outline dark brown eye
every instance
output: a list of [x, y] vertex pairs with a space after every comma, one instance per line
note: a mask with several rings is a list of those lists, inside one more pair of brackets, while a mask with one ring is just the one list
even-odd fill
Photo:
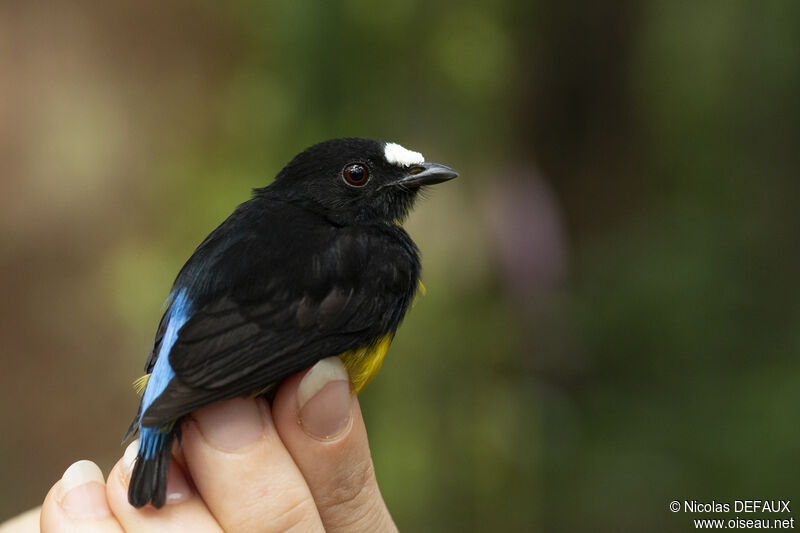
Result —
[[350, 185], [358, 187], [363, 186], [368, 181], [369, 175], [366, 166], [359, 163], [354, 163], [346, 166], [343, 170], [343, 176], [345, 181]]

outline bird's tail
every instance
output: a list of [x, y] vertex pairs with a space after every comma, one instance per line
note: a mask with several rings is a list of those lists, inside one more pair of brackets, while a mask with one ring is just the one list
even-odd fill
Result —
[[167, 475], [170, 463], [173, 442], [181, 427], [172, 425], [160, 428], [149, 428], [145, 427], [140, 429], [140, 445], [135, 464], [132, 470], [128, 492], [129, 503], [136, 508], [141, 508], [149, 502], [156, 508], [162, 507], [166, 501]]

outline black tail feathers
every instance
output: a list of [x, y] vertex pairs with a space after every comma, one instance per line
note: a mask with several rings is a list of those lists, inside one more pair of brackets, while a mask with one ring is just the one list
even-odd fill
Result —
[[156, 508], [161, 508], [166, 501], [167, 475], [169, 469], [173, 442], [177, 432], [167, 430], [164, 435], [163, 445], [159, 447], [151, 457], [146, 459], [144, 455], [144, 451], [141, 447], [131, 474], [128, 495], [129, 504], [137, 508], [141, 508], [149, 502]]
[[134, 435], [138, 432], [138, 426], [141, 415], [141, 410], [142, 408], [140, 404], [136, 415], [131, 422], [122, 440], [122, 445], [127, 441]]

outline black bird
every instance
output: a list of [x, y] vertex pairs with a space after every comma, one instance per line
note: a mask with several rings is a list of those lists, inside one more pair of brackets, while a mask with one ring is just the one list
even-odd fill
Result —
[[197, 247], [176, 278], [145, 367], [146, 375], [136, 381], [143, 398], [125, 438], [139, 431], [140, 443], [127, 498], [137, 509], [149, 503], [158, 508], [165, 503], [167, 476], [174, 438], [180, 438], [181, 420], [194, 410], [214, 402], [268, 391], [287, 377], [312, 365], [322, 358], [339, 355], [348, 370], [356, 393], [365, 387], [377, 373], [397, 329], [419, 288], [421, 268], [418, 248], [401, 226], [422, 187], [453, 179], [458, 174], [447, 166], [425, 162], [422, 155], [395, 144], [372, 139], [349, 138], [326, 141], [308, 148], [286, 165], [269, 186], [255, 190], [252, 198], [242, 204]]

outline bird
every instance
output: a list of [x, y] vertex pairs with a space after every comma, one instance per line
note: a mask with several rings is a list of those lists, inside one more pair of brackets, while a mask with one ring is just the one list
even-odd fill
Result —
[[238, 397], [253, 397], [274, 391], [281, 381], [327, 357], [338, 356], [348, 371], [354, 392], [358, 393], [375, 377], [403, 318], [422, 286], [420, 251], [402, 225], [423, 188], [458, 177], [457, 171], [441, 164], [426, 162], [422, 154], [392, 142], [362, 138], [342, 138], [317, 143], [295, 156], [266, 187], [253, 189], [252, 195], [202, 241], [178, 273], [168, 297], [145, 366], [145, 374], [134, 383], [142, 398], [123, 442], [138, 433], [139, 446], [130, 477], [128, 500], [133, 507], [165, 505], [167, 476], [174, 442], [180, 443], [182, 422], [196, 409], [212, 403]]

